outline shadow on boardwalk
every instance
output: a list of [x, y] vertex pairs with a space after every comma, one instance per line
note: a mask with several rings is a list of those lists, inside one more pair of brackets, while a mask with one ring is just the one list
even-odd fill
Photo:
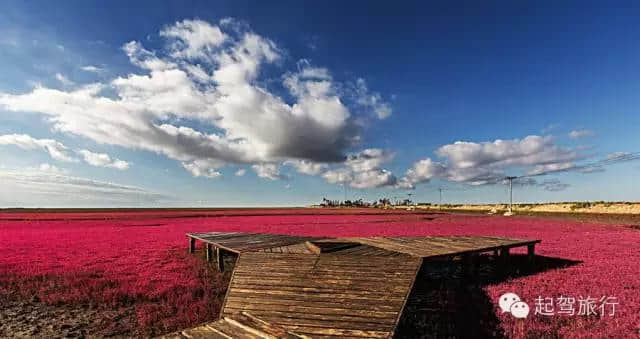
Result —
[[478, 258], [476, 276], [472, 278], [464, 278], [462, 261], [431, 261], [423, 263], [397, 328], [395, 338], [501, 338], [506, 337], [499, 325], [499, 321], [495, 313], [496, 303], [488, 297], [484, 289], [487, 285], [500, 283], [508, 279], [530, 275], [552, 269], [563, 268], [577, 264], [580, 262], [541, 256], [535, 256], [535, 269], [523, 270], [527, 265], [527, 256], [514, 254], [509, 258], [509, 263], [499, 270], [495, 257], [484, 254]]

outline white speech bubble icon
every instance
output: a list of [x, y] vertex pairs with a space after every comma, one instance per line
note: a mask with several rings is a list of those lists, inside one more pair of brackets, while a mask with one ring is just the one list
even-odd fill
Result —
[[528, 315], [530, 310], [528, 304], [522, 301], [519, 301], [512, 304], [510, 310], [511, 313], [514, 317], [523, 319], [527, 317]]
[[506, 293], [502, 295], [501, 295], [499, 299], [499, 305], [502, 310], [503, 313], [508, 312], [506, 313], [510, 312], [510, 309], [513, 303], [521, 301], [520, 297], [514, 293]]

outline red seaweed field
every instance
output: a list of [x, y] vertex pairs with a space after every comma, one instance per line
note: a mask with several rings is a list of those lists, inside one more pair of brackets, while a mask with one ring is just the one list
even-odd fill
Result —
[[[243, 210], [136, 211], [10, 212], [0, 214], [0, 306], [28, 303], [50, 308], [72, 308], [97, 315], [78, 328], [76, 333], [91, 336], [115, 335], [136, 336], [154, 336], [215, 319], [224, 293], [224, 277], [210, 269], [201, 256], [188, 254], [185, 232], [224, 231], [245, 231], [284, 234], [324, 236], [445, 235], [485, 235], [542, 239], [535, 252], [542, 260], [567, 262], [528, 274], [517, 274], [481, 286], [487, 299], [493, 303], [489, 310], [496, 322], [497, 335], [532, 337], [637, 337], [640, 325], [640, 230], [622, 225], [535, 218], [464, 215], [384, 210], [247, 209]], [[523, 321], [501, 312], [496, 301], [505, 292], [515, 292], [532, 310]], [[0, 327], [0, 337], [18, 335], [16, 328]], [[47, 329], [34, 328], [20, 335], [37, 336]], [[575, 298], [573, 315], [568, 312], [567, 298]], [[579, 304], [588, 297], [597, 300], [589, 306]], [[601, 311], [601, 298], [607, 302], [605, 311]], [[28, 316], [22, 322], [36, 321]]]

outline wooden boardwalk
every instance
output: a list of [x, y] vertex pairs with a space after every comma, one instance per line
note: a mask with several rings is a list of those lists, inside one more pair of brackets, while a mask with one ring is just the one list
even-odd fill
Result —
[[[213, 260], [212, 253], [216, 252], [217, 262], [221, 263], [221, 251], [228, 251], [238, 255], [222, 309], [222, 320], [247, 317], [246, 312], [273, 326], [300, 336], [317, 337], [351, 337], [388, 338], [392, 337], [422, 264], [432, 258], [463, 257], [467, 266], [473, 263], [472, 256], [485, 252], [499, 253], [501, 257], [506, 258], [511, 248], [527, 246], [531, 260], [533, 258], [535, 245], [541, 241], [490, 237], [369, 237], [337, 238], [214, 232], [188, 234], [190, 251], [195, 251], [195, 240], [205, 242], [208, 260]], [[240, 331], [231, 337], [242, 337], [245, 333]], [[229, 331], [235, 327], [224, 327]]]
[[534, 246], [541, 240], [533, 240], [513, 239], [482, 236], [452, 236], [444, 237], [373, 237], [365, 238], [361, 237], [353, 238], [341, 238], [340, 241], [356, 243], [372, 246], [395, 252], [404, 253], [412, 256], [426, 258], [432, 258], [452, 256], [459, 256], [499, 250], [507, 250], [511, 248], [527, 246], [532, 251], [534, 251]]
[[308, 338], [307, 336], [301, 335], [270, 323], [253, 315], [248, 312], [242, 312], [230, 317], [224, 317], [220, 320], [199, 326], [170, 334], [160, 337], [163, 339], [204, 338], [220, 339], [239, 338], [262, 338], [266, 339], [287, 338], [293, 339], [302, 338]]
[[321, 255], [307, 255], [264, 253], [244, 253], [238, 259], [231, 280], [222, 313], [225, 317], [245, 310], [268, 321], [301, 334], [312, 336], [367, 337], [386, 338], [392, 335], [422, 259], [405, 255], [395, 256], [348, 255], [332, 253]]

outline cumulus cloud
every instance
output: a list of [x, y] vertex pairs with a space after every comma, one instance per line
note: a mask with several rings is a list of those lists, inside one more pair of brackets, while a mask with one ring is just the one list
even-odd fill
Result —
[[394, 158], [395, 154], [389, 151], [375, 148], [370, 149], [366, 149], [358, 153], [350, 154], [345, 161], [343, 166], [323, 172], [322, 176], [328, 183], [347, 185], [351, 187], [360, 189], [371, 188], [376, 188], [396, 185], [397, 179], [393, 173], [385, 169], [381, 168], [382, 165], [389, 162]]
[[40, 207], [51, 207], [72, 205], [77, 206], [119, 206], [144, 205], [169, 200], [169, 197], [136, 187], [123, 185], [84, 178], [74, 177], [59, 173], [51, 168], [46, 166], [41, 169], [0, 170], [0, 179], [3, 183], [5, 189], [0, 190], [0, 206]]
[[104, 153], [96, 153], [88, 150], [84, 149], [77, 152], [82, 155], [85, 162], [93, 166], [99, 167], [103, 167], [114, 168], [120, 170], [125, 170], [129, 168], [129, 163], [120, 159], [112, 158], [108, 154]]
[[289, 160], [284, 163], [291, 166], [292, 166], [300, 173], [313, 176], [319, 175], [325, 171], [329, 166], [325, 163], [319, 163], [311, 161], [305, 160]]
[[242, 169], [238, 169], [235, 173], [235, 176], [244, 176], [246, 174], [246, 170], [244, 168], [240, 168]]
[[223, 163], [214, 159], [197, 159], [195, 160], [186, 162], [182, 162], [182, 166], [190, 173], [195, 177], [216, 178], [222, 176], [218, 169], [223, 166]]
[[568, 136], [572, 139], [579, 139], [587, 137], [593, 136], [596, 134], [592, 131], [587, 129], [581, 129], [579, 130], [574, 130], [568, 133]]
[[61, 143], [52, 139], [37, 139], [25, 134], [8, 134], [6, 135], [0, 135], [0, 145], [14, 145], [22, 149], [29, 150], [41, 149], [47, 152], [55, 160], [71, 162], [75, 160], [69, 153], [69, 149]]
[[252, 169], [254, 170], [258, 177], [267, 179], [272, 180], [276, 180], [287, 179], [286, 175], [280, 173], [279, 168], [276, 164], [268, 163], [258, 164], [252, 165]]
[[405, 188], [413, 188], [416, 184], [427, 181], [435, 177], [447, 180], [475, 185], [492, 184], [500, 182], [505, 177], [505, 168], [522, 168], [527, 175], [537, 175], [545, 173], [565, 170], [575, 167], [574, 161], [581, 159], [581, 155], [574, 150], [556, 145], [553, 138], [549, 136], [544, 137], [531, 135], [522, 139], [504, 140], [499, 139], [491, 142], [470, 142], [460, 141], [439, 147], [434, 153], [443, 158], [443, 162], [436, 162], [429, 158], [416, 162], [399, 182], [399, 186]]
[[433, 178], [442, 176], [446, 172], [447, 168], [443, 164], [435, 162], [428, 158], [426, 159], [415, 162], [412, 167], [408, 169], [404, 177], [397, 183], [400, 188], [414, 188], [416, 184], [425, 183], [429, 182]]
[[[368, 91], [363, 79], [359, 94], [363, 99], [357, 100], [341, 89], [347, 87], [334, 80], [329, 69], [312, 66], [308, 61], [300, 62], [296, 71], [284, 71], [281, 78], [283, 88], [291, 94], [286, 100], [263, 85], [269, 80], [261, 76], [265, 67], [277, 68], [284, 52], [274, 42], [227, 18], [219, 25], [199, 20], [186, 20], [164, 27], [158, 34], [166, 40], [166, 50], [149, 50], [138, 41], [130, 41], [121, 48], [132, 64], [140, 68], [138, 72], [119, 76], [107, 82], [79, 85], [66, 91], [38, 86], [28, 93], [18, 94], [0, 93], [0, 106], [10, 111], [41, 113], [56, 131], [83, 137], [98, 143], [159, 153], [177, 161], [194, 176], [218, 177], [218, 169], [228, 164], [279, 164], [287, 160], [320, 163], [339, 163], [345, 161], [345, 154], [361, 141], [363, 107], [382, 118], [392, 111], [378, 93]], [[95, 71], [85, 66], [86, 71]]]
[[216, 48], [227, 39], [227, 35], [222, 32], [220, 28], [205, 21], [199, 20], [183, 20], [166, 27], [159, 32], [160, 36], [170, 38], [171, 42], [171, 47], [174, 57], [179, 58], [201, 58], [206, 59], [216, 52]]

